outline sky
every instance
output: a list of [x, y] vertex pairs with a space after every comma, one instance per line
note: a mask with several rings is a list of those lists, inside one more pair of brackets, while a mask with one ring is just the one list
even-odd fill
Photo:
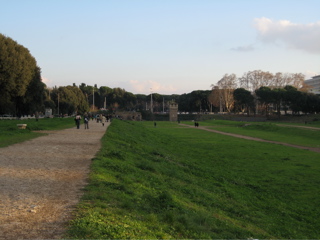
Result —
[[272, 73], [303, 73], [307, 79], [320, 74], [320, 0], [0, 0], [0, 33], [11, 38], [28, 49], [42, 71], [42, 80], [48, 87], [86, 84], [114, 88], [119, 87], [135, 94], [178, 94], [189, 93], [195, 90], [208, 90], [226, 74], [235, 74], [240, 77], [247, 72], [257, 70], [268, 71]]

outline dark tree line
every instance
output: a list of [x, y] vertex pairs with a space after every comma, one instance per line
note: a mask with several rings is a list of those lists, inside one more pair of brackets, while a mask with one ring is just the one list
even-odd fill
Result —
[[256, 113], [257, 112], [264, 114], [267, 116], [272, 112], [280, 116], [282, 110], [286, 115], [290, 109], [292, 114], [307, 113], [315, 113], [320, 112], [320, 96], [314, 94], [301, 91], [298, 91], [298, 89], [292, 86], [287, 85], [283, 88], [279, 88], [261, 87], [252, 93], [244, 88], [239, 88], [234, 90], [233, 94], [235, 102], [235, 112], [246, 112], [250, 115], [250, 112]]
[[320, 96], [310, 93], [299, 91], [295, 87], [291, 86], [286, 86], [283, 88], [277, 88], [261, 87], [255, 91], [258, 100], [262, 105], [264, 107], [264, 111], [265, 115], [269, 115], [270, 111], [275, 112], [279, 117], [282, 109], [286, 114], [289, 109], [292, 111], [292, 114], [307, 113], [313, 114], [314, 113], [320, 112]]

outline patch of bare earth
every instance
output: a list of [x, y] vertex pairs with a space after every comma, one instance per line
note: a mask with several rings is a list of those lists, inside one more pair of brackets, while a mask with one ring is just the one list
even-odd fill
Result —
[[81, 196], [81, 189], [85, 186], [91, 161], [101, 146], [101, 139], [105, 132], [108, 125], [103, 126], [99, 123], [91, 121], [89, 124], [89, 129], [84, 129], [83, 125], [78, 129], [74, 128], [58, 131], [47, 131], [48, 135], [4, 148], [0, 148], [0, 240], [17, 239], [57, 239], [62, 238], [65, 233], [66, 225], [71, 217], [71, 213]]

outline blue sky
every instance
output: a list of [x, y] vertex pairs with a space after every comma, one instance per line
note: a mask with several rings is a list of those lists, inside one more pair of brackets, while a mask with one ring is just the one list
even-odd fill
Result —
[[107, 86], [112, 88], [119, 87], [136, 94], [148, 94], [152, 92], [163, 94], [177, 94], [188, 93], [194, 90], [208, 90], [226, 74], [236, 74], [239, 78], [246, 72], [256, 70], [287, 73], [304, 73], [307, 79], [320, 73], [320, 0], [314, 0], [0, 0], [0, 32], [28, 48], [42, 70], [43, 81], [50, 87], [85, 83], [89, 85]]

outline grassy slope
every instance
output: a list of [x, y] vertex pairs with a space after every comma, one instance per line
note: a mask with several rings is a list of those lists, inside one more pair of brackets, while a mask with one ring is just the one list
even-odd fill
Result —
[[[24, 141], [43, 135], [42, 133], [37, 133], [32, 131], [39, 130], [57, 130], [72, 127], [74, 126], [74, 122], [73, 118], [54, 118], [52, 119], [46, 118], [44, 119], [39, 119], [39, 121], [35, 121], [34, 119], [24, 120], [0, 120], [0, 147], [4, 147], [12, 144]], [[27, 129], [18, 129], [16, 125], [21, 123], [27, 124]]]
[[[301, 128], [286, 126], [282, 126], [275, 123], [252, 123], [229, 121], [218, 120], [214, 121], [208, 121], [200, 122], [200, 125], [217, 130], [225, 132], [232, 133], [254, 137], [260, 138], [273, 141], [284, 142], [297, 145], [313, 147], [320, 147], [320, 128], [317, 130], [305, 128]], [[192, 125], [192, 122], [182, 122], [187, 124]], [[318, 127], [317, 125], [313, 125], [313, 127]], [[310, 124], [306, 126], [311, 126]]]
[[93, 161], [89, 184], [86, 189], [75, 218], [71, 224], [68, 237], [74, 238], [221, 238], [316, 238], [320, 235], [319, 208], [319, 195], [320, 171], [319, 154], [287, 147], [238, 139], [189, 128], [180, 128], [176, 123], [162, 122], [155, 128], [151, 122], [136, 122], [114, 121], [103, 139], [103, 148]]

